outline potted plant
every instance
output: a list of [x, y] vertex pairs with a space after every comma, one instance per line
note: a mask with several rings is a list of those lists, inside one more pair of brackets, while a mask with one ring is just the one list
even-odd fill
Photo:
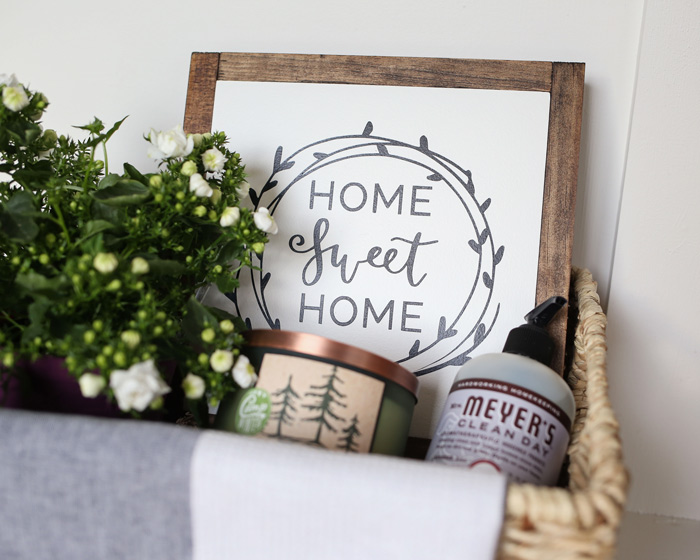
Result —
[[251, 266], [250, 252], [262, 253], [269, 233], [276, 233], [276, 224], [265, 208], [254, 212], [241, 204], [249, 191], [240, 155], [227, 149], [226, 134], [187, 135], [178, 127], [166, 132], [151, 131], [146, 137], [150, 154], [159, 165], [147, 174], [126, 163], [122, 175], [109, 170], [105, 146], [122, 121], [107, 129], [99, 119], [79, 128], [87, 138], [77, 140], [41, 127], [41, 118], [49, 103], [43, 94], [26, 88], [14, 76], [0, 75], [0, 356], [0, 377], [7, 396], [9, 383], [21, 379], [30, 398], [33, 390], [25, 377], [31, 366], [51, 355], [59, 360], [84, 398], [105, 397], [125, 413], [137, 415], [162, 407], [164, 397], [182, 391], [194, 411], [254, 382], [254, 373], [240, 352], [242, 323], [219, 310], [204, 307], [196, 299], [197, 288], [212, 282], [226, 293], [237, 285], [232, 267]]

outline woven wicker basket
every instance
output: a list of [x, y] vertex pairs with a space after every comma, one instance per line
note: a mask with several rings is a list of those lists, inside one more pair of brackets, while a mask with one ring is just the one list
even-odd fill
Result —
[[567, 488], [548, 488], [523, 484], [511, 484], [507, 494], [506, 513], [498, 559], [534, 560], [563, 559], [572, 560], [613, 558], [617, 534], [623, 513], [628, 483], [628, 474], [623, 464], [618, 424], [608, 399], [606, 371], [606, 318], [601, 308], [596, 284], [587, 270], [573, 268], [571, 303], [579, 309], [573, 346], [570, 350], [573, 354], [568, 372], [568, 381], [574, 393], [577, 409], [569, 451], [569, 480]]

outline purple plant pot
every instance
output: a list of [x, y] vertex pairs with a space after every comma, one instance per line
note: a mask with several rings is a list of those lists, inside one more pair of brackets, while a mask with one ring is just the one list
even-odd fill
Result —
[[0, 388], [0, 405], [9, 408], [20, 408], [30, 410], [76, 414], [107, 417], [120, 417], [124, 416], [116, 404], [111, 402], [105, 397], [87, 398], [83, 396], [76, 379], [70, 375], [64, 365], [64, 359], [50, 356], [46, 356], [22, 365], [24, 375], [19, 379], [15, 377], [11, 378], [3, 394]]

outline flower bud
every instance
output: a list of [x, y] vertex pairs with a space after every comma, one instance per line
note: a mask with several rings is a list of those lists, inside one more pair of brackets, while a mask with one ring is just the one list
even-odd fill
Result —
[[232, 333], [234, 329], [234, 325], [231, 320], [225, 319], [225, 320], [220, 321], [219, 326], [222, 332], [226, 334]]
[[93, 343], [94, 342], [96, 337], [96, 333], [92, 330], [88, 330], [83, 333], [83, 339], [85, 343], [89, 345]]
[[197, 164], [193, 161], [189, 160], [184, 162], [181, 169], [182, 174], [188, 177], [192, 176], [193, 174], [197, 172]]
[[128, 348], [133, 349], [137, 347], [141, 343], [141, 338], [140, 334], [136, 331], [132, 330], [128, 330], [121, 333], [120, 338], [125, 344]]
[[158, 174], [154, 175], [152, 175], [149, 180], [149, 185], [153, 188], [159, 188], [162, 186], [163, 182], [162, 176]]
[[201, 218], [205, 216], [207, 214], [207, 210], [204, 206], [200, 205], [195, 208], [193, 212], [194, 215]]
[[203, 138], [203, 134], [199, 133], [196, 133], [191, 135], [193, 140], [193, 143], [194, 147], [198, 147], [201, 145]]
[[117, 268], [119, 263], [117, 257], [112, 253], [106, 253], [100, 252], [94, 257], [93, 261], [93, 265], [95, 269], [99, 272], [103, 274], [108, 274], [112, 272]]
[[162, 409], [164, 404], [164, 400], [162, 396], [157, 396], [157, 397], [153, 399], [149, 405], [150, 409], [155, 411], [160, 410]]
[[5, 367], [9, 368], [13, 367], [15, 361], [14, 358], [13, 354], [9, 352], [7, 352], [7, 353], [3, 355], [2, 362]]
[[188, 399], [196, 400], [202, 397], [206, 388], [205, 382], [203, 378], [191, 373], [189, 373], [183, 380], [182, 385], [185, 395]]
[[106, 382], [104, 378], [98, 375], [91, 373], [85, 373], [80, 376], [78, 381], [82, 395], [87, 398], [94, 398], [99, 395], [106, 385]]
[[125, 366], [127, 362], [126, 356], [123, 351], [118, 351], [114, 353], [113, 360], [116, 366], [122, 367]]
[[117, 279], [113, 279], [105, 288], [106, 291], [117, 291], [121, 288], [122, 284], [120, 280]]
[[132, 274], [139, 275], [147, 274], [150, 270], [150, 266], [147, 260], [141, 257], [135, 257], [131, 262], [131, 270]]
[[56, 145], [58, 140], [57, 133], [51, 129], [46, 129], [42, 135], [42, 141], [45, 148], [50, 148]]
[[201, 338], [203, 341], [208, 343], [213, 341], [215, 338], [215, 333], [214, 329], [210, 328], [205, 328], [201, 333]]

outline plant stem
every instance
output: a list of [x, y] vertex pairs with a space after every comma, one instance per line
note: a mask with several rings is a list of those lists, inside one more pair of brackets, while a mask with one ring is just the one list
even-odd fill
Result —
[[56, 212], [58, 216], [58, 220], [55, 221], [59, 224], [63, 231], [66, 239], [66, 244], [71, 244], [70, 234], [67, 228], [62, 212], [60, 208], [60, 204], [53, 205], [53, 207]]
[[104, 172], [105, 176], [109, 174], [109, 168], [107, 150], [106, 145], [106, 141], [102, 142], [104, 161]]

